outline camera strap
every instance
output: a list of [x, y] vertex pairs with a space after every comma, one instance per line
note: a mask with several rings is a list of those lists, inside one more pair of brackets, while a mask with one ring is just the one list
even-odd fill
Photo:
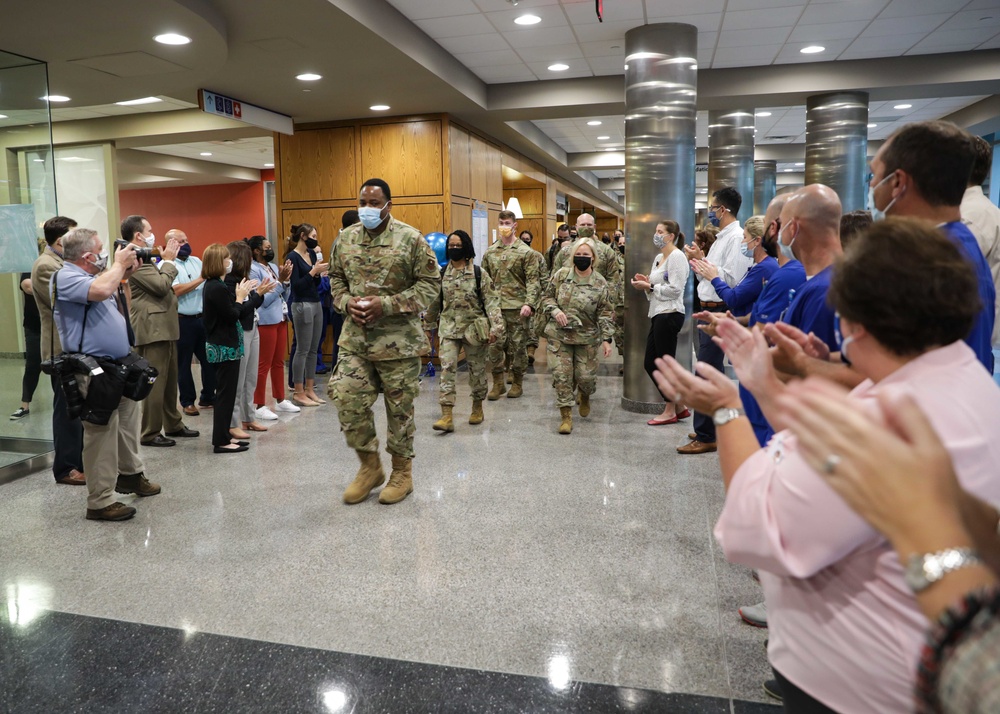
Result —
[[[55, 357], [54, 348], [55, 316], [56, 301], [58, 300], [57, 289], [57, 277], [59, 271], [55, 271], [52, 275], [52, 318], [50, 334], [50, 354]], [[82, 353], [82, 349], [87, 322], [88, 314], [92, 303], [88, 300], [85, 307], [80, 342], [77, 352]], [[63, 345], [63, 350], [65, 353], [65, 345]]]

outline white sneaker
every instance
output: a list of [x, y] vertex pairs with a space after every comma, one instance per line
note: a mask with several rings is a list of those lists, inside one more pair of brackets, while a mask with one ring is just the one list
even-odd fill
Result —
[[756, 627], [764, 628], [768, 628], [767, 619], [767, 612], [766, 603], [763, 602], [756, 605], [740, 607], [738, 611], [742, 619], [747, 623]]
[[275, 409], [276, 411], [293, 413], [297, 413], [301, 411], [301, 408], [295, 405], [291, 402], [286, 399], [276, 404]]
[[263, 406], [255, 410], [255, 415], [257, 419], [264, 420], [277, 420], [278, 416], [270, 409], [266, 406]]

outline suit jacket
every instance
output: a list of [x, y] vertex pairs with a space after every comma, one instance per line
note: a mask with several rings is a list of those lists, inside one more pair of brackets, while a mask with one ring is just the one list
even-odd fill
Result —
[[172, 262], [162, 262], [159, 268], [151, 264], [144, 264], [129, 277], [131, 293], [130, 316], [137, 346], [164, 341], [175, 341], [179, 339], [179, 323], [176, 297], [172, 285], [178, 271]]
[[40, 317], [41, 327], [41, 355], [43, 360], [50, 359], [53, 354], [60, 354], [62, 350], [58, 330], [54, 329], [52, 311], [51, 288], [51, 277], [63, 267], [64, 262], [62, 258], [47, 248], [34, 263], [31, 272], [32, 290]]

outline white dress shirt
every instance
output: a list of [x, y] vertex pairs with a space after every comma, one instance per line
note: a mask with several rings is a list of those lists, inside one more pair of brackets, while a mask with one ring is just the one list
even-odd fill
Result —
[[969, 228], [975, 237], [991, 271], [998, 296], [995, 307], [997, 319], [992, 338], [993, 346], [1000, 344], [1000, 209], [985, 196], [980, 186], [967, 187], [960, 208], [962, 220]]
[[[739, 248], [743, 238], [743, 230], [738, 221], [735, 221], [719, 232], [716, 240], [711, 247], [705, 259], [718, 269], [719, 275], [729, 286], [734, 287], [740, 282], [753, 264], [753, 258], [744, 256]], [[703, 302], [723, 302], [721, 298], [713, 287], [710, 280], [706, 280], [696, 273], [699, 282], [697, 287], [699, 299]]]
[[690, 272], [688, 261], [683, 251], [678, 249], [670, 252], [665, 261], [662, 254], [656, 256], [650, 273], [648, 277], [652, 290], [645, 292], [649, 304], [648, 318], [659, 314], [675, 312], [685, 315], [684, 292]]

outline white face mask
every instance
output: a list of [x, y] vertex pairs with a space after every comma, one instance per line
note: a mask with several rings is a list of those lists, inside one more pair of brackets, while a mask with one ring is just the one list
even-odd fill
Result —
[[225, 272], [227, 275], [231, 273], [233, 268], [233, 264], [232, 260], [227, 260], [225, 264]]
[[782, 236], [787, 226], [787, 225], [780, 228], [777, 238], [777, 243], [779, 250], [783, 256], [794, 261], [795, 257], [792, 246], [797, 238], [797, 234], [792, 240], [790, 244], [786, 245], [782, 240]]
[[145, 237], [144, 240], [148, 248], [152, 248], [155, 243], [155, 235], [152, 233], [150, 233], [149, 236]]
[[659, 249], [663, 248], [665, 244], [665, 238], [662, 234], [654, 234], [653, 239], [654, 246]]
[[102, 250], [98, 255], [96, 260], [93, 264], [98, 271], [102, 271], [106, 269], [108, 262], [109, 258], [109, 254], [107, 250]]

